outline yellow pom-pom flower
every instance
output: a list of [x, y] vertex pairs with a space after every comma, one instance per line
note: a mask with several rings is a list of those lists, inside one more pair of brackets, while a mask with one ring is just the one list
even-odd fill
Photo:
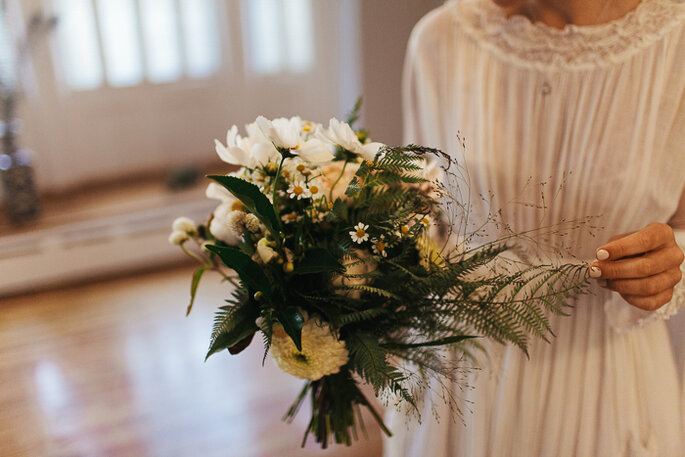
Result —
[[280, 324], [274, 324], [271, 342], [271, 354], [277, 365], [285, 372], [302, 379], [317, 380], [325, 376], [337, 373], [349, 361], [349, 354], [344, 341], [338, 339], [333, 333], [328, 325], [315, 318], [310, 318], [303, 324], [301, 339], [302, 351], [298, 350], [291, 338], [287, 335]]

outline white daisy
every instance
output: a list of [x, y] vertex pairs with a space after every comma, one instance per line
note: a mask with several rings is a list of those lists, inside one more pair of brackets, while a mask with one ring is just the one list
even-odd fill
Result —
[[372, 248], [374, 253], [378, 255], [382, 255], [383, 257], [387, 257], [387, 250], [386, 252], [387, 245], [385, 241], [385, 236], [381, 235], [379, 239], [374, 239]]
[[425, 229], [429, 227], [431, 223], [431, 219], [428, 215], [424, 215], [419, 219], [419, 223], [421, 223]]
[[362, 222], [360, 222], [354, 227], [355, 231], [350, 231], [349, 233], [353, 241], [359, 244], [368, 240], [370, 235], [365, 231], [370, 227]]
[[317, 199], [323, 197], [322, 188], [316, 181], [312, 181], [308, 183], [308, 190], [311, 198], [313, 199]]
[[303, 198], [307, 198], [310, 197], [310, 192], [306, 185], [300, 181], [295, 182], [291, 183], [287, 191], [288, 196], [291, 198], [296, 198], [299, 200]]
[[302, 215], [301, 215], [294, 211], [292, 211], [281, 216], [281, 220], [286, 223], [289, 223], [296, 222], [302, 219]]

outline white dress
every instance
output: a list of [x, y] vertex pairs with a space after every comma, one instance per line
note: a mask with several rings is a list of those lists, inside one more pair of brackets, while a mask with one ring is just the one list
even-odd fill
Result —
[[[594, 251], [612, 235], [638, 230], [651, 222], [669, 222], [685, 190], [685, 3], [672, 0], [648, 0], [624, 17], [604, 25], [553, 29], [518, 16], [508, 18], [489, 0], [451, 1], [430, 13], [415, 27], [409, 46], [405, 70], [405, 123], [407, 141], [442, 149], [457, 157], [462, 153], [457, 132], [465, 139], [464, 162], [469, 171], [472, 195], [495, 195], [493, 204], [516, 232], [565, 219], [599, 216], [593, 236], [585, 230], [572, 231], [565, 243], [577, 258], [594, 259]], [[470, 390], [454, 392], [464, 400], [464, 423], [450, 420], [448, 407], [441, 407], [442, 420], [436, 422], [427, 406], [421, 424], [405, 423], [404, 412], [390, 410], [387, 418], [395, 436], [384, 443], [386, 457], [624, 457], [685, 457], [685, 425], [682, 392], [665, 320], [685, 303], [685, 287], [681, 281], [671, 302], [656, 312], [644, 312], [627, 304], [618, 294], [593, 286], [593, 295], [581, 296], [568, 317], [554, 317], [551, 322], [557, 337], [550, 343], [532, 341], [529, 360], [517, 347], [492, 345], [490, 363], [469, 375]], [[531, 209], [516, 201], [533, 201], [542, 205], [541, 194], [546, 195], [545, 210]]]

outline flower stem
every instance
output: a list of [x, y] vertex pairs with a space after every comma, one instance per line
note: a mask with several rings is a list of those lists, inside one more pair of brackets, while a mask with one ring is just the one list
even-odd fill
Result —
[[272, 184], [273, 188], [272, 197], [272, 203], [276, 212], [278, 212], [277, 203], [277, 188], [278, 180], [280, 177], [282, 166], [286, 157], [283, 155], [279, 164], [279, 166], [276, 174], [273, 180]]
[[185, 244], [180, 244], [180, 247], [185, 254], [193, 258], [199, 262], [201, 264], [206, 267], [208, 264], [207, 260], [188, 250], [184, 245]]
[[345, 171], [345, 169], [350, 160], [346, 159], [342, 169], [339, 176], [337, 178], [331, 187], [329, 194], [329, 199], [332, 203], [332, 197], [333, 191], [336, 186], [342, 177]]

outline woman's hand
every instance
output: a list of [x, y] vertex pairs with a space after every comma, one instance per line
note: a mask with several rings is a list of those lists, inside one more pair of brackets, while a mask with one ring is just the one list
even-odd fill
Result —
[[613, 237], [596, 251], [597, 260], [591, 265], [589, 273], [592, 278], [607, 280], [607, 287], [617, 292], [630, 304], [645, 310], [655, 310], [669, 302], [672, 298], [674, 286], [681, 280], [682, 274], [680, 268], [685, 256], [677, 244], [671, 227], [661, 223], [653, 223], [639, 231]]

